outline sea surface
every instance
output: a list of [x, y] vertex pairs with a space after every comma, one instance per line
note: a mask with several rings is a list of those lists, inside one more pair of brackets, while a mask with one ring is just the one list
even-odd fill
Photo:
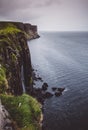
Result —
[[[65, 87], [65, 91], [63, 93], [60, 97], [57, 97], [53, 96], [53, 97], [46, 100], [44, 104], [44, 114], [43, 129], [46, 130], [88, 130], [88, 32], [41, 32], [39, 33], [41, 37], [39, 39], [33, 40], [28, 43], [29, 45], [30, 50], [31, 54], [32, 64], [35, 69], [37, 69], [36, 73], [42, 77], [45, 83], [46, 82], [47, 82], [49, 86], [48, 91], [52, 92], [53, 93], [51, 88], [54, 87]], [[42, 83], [40, 82], [36, 82], [36, 87], [41, 87]]]

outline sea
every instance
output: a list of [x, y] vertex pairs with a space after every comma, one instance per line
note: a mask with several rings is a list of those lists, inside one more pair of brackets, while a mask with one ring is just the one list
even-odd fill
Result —
[[[53, 93], [52, 88], [53, 87], [61, 88], [65, 88], [65, 90], [60, 97], [58, 97], [54, 96], [50, 98], [45, 100], [43, 108], [44, 108], [43, 130], [88, 130], [88, 32], [39, 32], [40, 38], [38, 39], [32, 40], [28, 42], [29, 47], [31, 54], [32, 65], [36, 71], [37, 75], [38, 75], [42, 78], [44, 82], [48, 83], [49, 86], [47, 91]], [[35, 82], [35, 87], [41, 87], [43, 83], [39, 81]]]

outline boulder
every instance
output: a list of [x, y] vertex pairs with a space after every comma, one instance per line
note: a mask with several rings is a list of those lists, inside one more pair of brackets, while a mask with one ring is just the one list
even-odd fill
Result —
[[61, 93], [63, 92], [55, 92], [55, 96], [57, 97], [63, 94]]
[[58, 89], [56, 87], [52, 87], [52, 90], [55, 91]]
[[43, 81], [41, 77], [37, 77], [37, 79], [41, 81], [42, 83]]
[[57, 90], [60, 92], [62, 92], [66, 89], [64, 88], [59, 88]]
[[42, 96], [45, 98], [49, 98], [53, 96], [53, 94], [49, 92], [47, 92]]
[[47, 83], [43, 83], [42, 88], [42, 90], [45, 90], [43, 91], [47, 90], [48, 86], [48, 84]]

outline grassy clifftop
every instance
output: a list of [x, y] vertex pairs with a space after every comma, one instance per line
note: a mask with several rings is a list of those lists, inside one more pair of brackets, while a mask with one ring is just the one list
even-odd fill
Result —
[[0, 34], [8, 35], [6, 34], [10, 33], [12, 34], [16, 33], [21, 32], [21, 30], [17, 28], [16, 27], [15, 25], [11, 24], [7, 23], [9, 24], [5, 24], [7, 25], [5, 26], [0, 27]]
[[[26, 27], [24, 23], [4, 22], [0, 22], [0, 98], [2, 101], [2, 103], [6, 108], [9, 112], [13, 121], [14, 126], [14, 130], [40, 130], [39, 123], [41, 116], [41, 112], [40, 105], [37, 101], [37, 100], [28, 95], [32, 94], [31, 93], [32, 91], [32, 73], [31, 60], [30, 53], [29, 49], [27, 45], [27, 39], [32, 39], [37, 37], [36, 27], [29, 24], [26, 24]], [[21, 69], [23, 66], [24, 83], [26, 91], [27, 94], [23, 94], [22, 80], [21, 76], [22, 74]]]

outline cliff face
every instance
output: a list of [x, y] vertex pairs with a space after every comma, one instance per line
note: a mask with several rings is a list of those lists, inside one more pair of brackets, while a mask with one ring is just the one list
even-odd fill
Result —
[[[29, 49], [27, 45], [27, 39], [31, 39], [36, 38], [38, 37], [37, 30], [37, 26], [33, 26], [30, 24], [26, 24], [14, 22], [0, 22], [0, 73], [0, 93], [11, 93], [15, 95], [19, 95], [22, 94], [23, 90], [23, 87], [21, 86], [24, 84], [26, 91], [30, 94], [32, 90], [32, 71], [31, 62], [30, 53]], [[23, 74], [23, 78], [22, 80], [22, 76]], [[22, 83], [23, 80], [23, 84]]]
[[[40, 124], [41, 114], [41, 108], [40, 110], [41, 105], [39, 104], [37, 100], [30, 96], [29, 96], [31, 93], [33, 89], [32, 84], [32, 71], [31, 60], [30, 51], [27, 44], [27, 40], [30, 40], [39, 37], [37, 33], [37, 26], [34, 26], [30, 24], [25, 24], [17, 22], [0, 22], [0, 102], [0, 130], [10, 129], [13, 130], [40, 130], [41, 128], [39, 122]], [[26, 92], [26, 94], [24, 94], [22, 93]], [[27, 95], [28, 92], [29, 95]], [[2, 105], [1, 103], [2, 101]]]

